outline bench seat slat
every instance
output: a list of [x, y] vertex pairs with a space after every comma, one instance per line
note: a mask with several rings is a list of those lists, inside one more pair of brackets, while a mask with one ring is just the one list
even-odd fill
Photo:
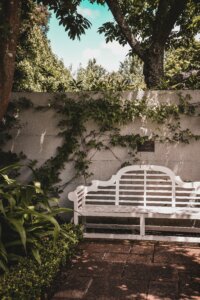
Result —
[[[171, 196], [165, 196], [157, 195], [159, 196], [155, 195], [157, 196], [151, 195], [146, 195], [147, 200], [149, 198], [162, 199], [162, 198], [166, 199], [170, 199], [173, 197]], [[120, 195], [119, 198], [134, 198], [136, 197], [140, 198], [144, 198], [144, 195], [132, 195], [134, 196], [130, 195]]]
[[[164, 183], [168, 183], [171, 181], [168, 179], [150, 179], [146, 178], [147, 182], [155, 182]], [[135, 179], [120, 179], [120, 182], [134, 182], [132, 183], [137, 182], [141, 182], [145, 180], [143, 179], [137, 179], [133, 178]]]
[[159, 207], [151, 207], [145, 208], [141, 206], [141, 207], [120, 206], [106, 205], [87, 205], [87, 208], [84, 208], [80, 210], [80, 214], [86, 216], [111, 216], [116, 217], [114, 216], [125, 217], [139, 217], [144, 214], [148, 219], [148, 217], [153, 218], [151, 217], [159, 218], [166, 217], [166, 216], [171, 219], [179, 218], [182, 219], [200, 219], [200, 211], [197, 207], [197, 209], [193, 208], [186, 208], [188, 209], [183, 208]]
[[176, 200], [183, 199], [192, 200], [196, 200], [200, 199], [199, 194], [198, 196], [196, 195], [188, 195], [190, 196], [186, 195], [182, 195], [184, 196], [176, 196]]
[[[163, 173], [156, 173], [158, 174], [154, 173], [149, 173], [147, 172], [146, 176], [149, 177], [167, 177], [167, 175]], [[128, 177], [136, 176], [140, 177], [144, 176], [143, 173], [126, 173], [126, 174], [121, 176], [121, 178]]]
[[115, 194], [100, 194], [94, 193], [96, 194], [89, 193], [86, 197], [86, 198], [97, 197], [114, 197], [115, 199]]
[[[93, 198], [95, 199], [86, 199], [86, 202], [89, 203], [98, 203], [96, 202], [102, 203], [106, 203], [104, 202], [111, 203], [115, 203], [115, 200], [105, 199], [97, 199]], [[200, 205], [200, 202], [188, 202], [179, 201], [181, 202], [177, 202], [176, 205], [184, 205], [188, 207], [196, 206]], [[121, 203], [140, 204], [144, 204], [144, 202], [143, 200], [139, 200], [133, 199], [135, 200], [119, 200], [120, 205]], [[167, 204], [171, 205], [173, 203], [170, 201], [153, 201], [147, 200], [147, 205], [150, 204], [156, 204], [158, 206], [160, 204]]]
[[85, 200], [87, 203], [91, 203], [89, 202], [94, 203], [98, 202], [102, 203], [100, 202], [105, 203], [106, 202], [107, 203], [111, 202], [109, 203], [115, 203], [115, 200], [105, 199], [87, 199]]
[[[146, 186], [147, 188], [150, 187], [154, 187], [158, 188], [156, 187], [168, 188], [172, 188], [172, 185], [162, 185], [148, 184], [147, 182]], [[126, 187], [124, 186], [129, 187], [144, 187], [144, 184], [119, 184], [120, 187]]]
[[[149, 193], [172, 193], [171, 189], [167, 190], [148, 190], [147, 188], [146, 192]], [[143, 190], [137, 189], [124, 189], [120, 188], [119, 192], [128, 192], [126, 193], [131, 192], [143, 192], [144, 194], [144, 188]]]

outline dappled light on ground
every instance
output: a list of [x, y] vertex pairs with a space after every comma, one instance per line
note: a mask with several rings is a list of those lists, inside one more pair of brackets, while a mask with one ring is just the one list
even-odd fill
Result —
[[107, 300], [124, 299], [156, 300], [163, 299], [167, 300], [174, 299], [196, 299], [200, 299], [200, 248], [199, 244], [188, 244], [138, 241], [132, 242], [126, 241], [122, 242], [102, 241], [87, 241], [80, 244], [77, 255], [72, 259], [71, 263], [64, 268], [58, 281], [57, 290], [52, 298], [53, 300], [66, 299], [88, 299]]

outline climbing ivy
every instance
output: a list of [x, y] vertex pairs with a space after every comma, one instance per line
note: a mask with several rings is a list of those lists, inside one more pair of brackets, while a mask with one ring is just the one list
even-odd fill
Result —
[[[176, 143], [180, 142], [186, 144], [193, 140], [199, 140], [200, 136], [194, 134], [188, 129], [181, 129], [180, 119], [181, 115], [193, 116], [197, 115], [196, 107], [190, 103], [190, 95], [185, 96], [179, 95], [179, 103], [175, 104], [165, 103], [160, 103], [156, 105], [150, 105], [145, 97], [140, 100], [124, 100], [119, 94], [107, 92], [100, 95], [92, 97], [85, 93], [81, 93], [78, 99], [74, 100], [65, 94], [59, 95], [49, 102], [49, 108], [54, 109], [60, 117], [58, 125], [60, 130], [59, 134], [62, 138], [63, 142], [61, 146], [57, 148], [57, 153], [55, 157], [51, 157], [42, 167], [34, 170], [34, 174], [37, 180], [41, 182], [43, 187], [54, 193], [58, 193], [64, 189], [68, 182], [61, 186], [59, 176], [64, 167], [66, 162], [73, 162], [75, 171], [73, 179], [78, 176], [82, 175], [85, 180], [92, 175], [89, 170], [90, 165], [92, 160], [92, 156], [89, 157], [90, 150], [99, 151], [104, 149], [112, 152], [116, 159], [121, 160], [113, 153], [112, 146], [118, 146], [127, 148], [128, 152], [127, 161], [121, 163], [125, 165], [138, 161], [137, 154], [137, 148], [146, 141], [151, 140], [163, 143], [165, 142]], [[157, 131], [150, 136], [138, 134], [135, 133], [123, 135], [120, 130], [121, 126], [135, 121], [136, 119], [147, 120], [155, 124], [166, 126], [167, 134], [163, 137], [161, 132]], [[87, 122], [91, 121], [95, 124], [93, 129], [88, 131]]]

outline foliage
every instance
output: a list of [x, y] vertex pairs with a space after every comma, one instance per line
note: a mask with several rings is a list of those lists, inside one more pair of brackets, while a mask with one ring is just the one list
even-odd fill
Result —
[[[117, 4], [120, 8], [122, 16], [125, 16], [125, 20], [131, 29], [132, 34], [140, 37], [142, 47], [146, 48], [147, 44], [151, 41], [155, 30], [155, 26], [159, 25], [159, 20], [156, 19], [159, 8], [160, 1], [156, 0], [149, 1], [133, 0], [121, 1], [123, 0], [117, 0]], [[65, 28], [71, 38], [80, 37], [81, 34], [85, 33], [86, 29], [90, 28], [90, 22], [80, 15], [77, 10], [82, 1], [80, 0], [67, 2], [63, 0], [59, 1], [53, 0], [37, 0], [38, 3], [42, 3], [49, 6], [50, 10], [53, 10], [60, 22]], [[193, 37], [199, 32], [199, 14], [200, 6], [199, 1], [188, 0], [183, 12], [176, 21], [176, 25], [180, 26], [180, 30], [170, 32], [168, 43], [173, 44], [175, 43], [179, 45], [188, 44]], [[123, 45], [127, 43], [126, 37], [122, 33], [118, 24], [111, 22], [106, 22], [99, 30], [100, 33], [105, 33], [107, 42], [110, 41], [117, 40]], [[166, 9], [163, 13], [163, 17], [166, 17], [165, 14], [170, 13], [175, 1], [165, 1], [164, 5]], [[106, 2], [108, 6], [112, 1], [89, 0], [92, 3], [96, 2], [101, 5], [105, 5]], [[162, 19], [163, 23], [167, 20]]]
[[101, 89], [101, 83], [103, 80], [107, 75], [107, 71], [101, 66], [97, 64], [95, 59], [92, 59], [88, 61], [88, 64], [84, 70], [84, 68], [80, 66], [78, 70], [77, 71], [77, 75], [75, 83], [75, 84], [71, 86], [74, 87], [75, 90], [82, 91], [94, 91], [97, 89]]
[[107, 42], [118, 41], [121, 45], [129, 44], [132, 52], [136, 54], [144, 63], [144, 71], [145, 81], [148, 88], [158, 88], [164, 76], [164, 69], [163, 65], [164, 61], [164, 50], [172, 48], [183, 47], [185, 53], [187, 52], [187, 48], [199, 32], [199, 24], [200, 2], [192, 0], [173, 1], [165, 0], [142, 1], [135, 0], [121, 1], [105, 0], [114, 17], [115, 21], [113, 22], [107, 22], [99, 28], [99, 33], [104, 33]]
[[127, 88], [125, 89], [140, 90], [145, 90], [146, 88], [145, 81], [144, 83], [143, 68], [143, 64], [141, 60], [135, 55], [129, 55], [124, 61], [120, 63], [120, 66], [118, 72], [121, 76], [127, 83]]
[[[140, 37], [141, 42], [140, 44], [145, 50], [151, 41], [156, 29], [159, 33], [159, 28], [154, 28], [159, 25], [159, 18], [157, 17], [157, 13], [159, 9], [160, 1], [156, 0], [151, 1], [131, 0], [126, 1], [118, 0], [118, 3], [127, 23], [131, 29], [132, 34]], [[168, 47], [172, 45], [178, 46], [183, 45], [183, 46], [188, 45], [193, 38], [199, 31], [199, 18], [200, 4], [196, 1], [191, 0], [187, 2], [186, 7], [183, 12], [176, 21], [176, 26], [180, 26], [179, 30], [171, 31], [167, 43]], [[123, 45], [127, 43], [127, 41], [116, 22], [107, 22], [100, 27], [99, 32], [104, 33], [106, 38], [106, 42], [117, 40]], [[161, 26], [166, 22], [165, 18], [165, 14], [169, 13], [171, 9], [174, 4], [173, 1], [166, 1], [162, 4], [165, 6], [166, 11], [161, 12], [163, 18]]]
[[[58, 125], [60, 128], [60, 135], [63, 139], [62, 145], [58, 147], [56, 155], [45, 162], [41, 168], [34, 170], [34, 175], [36, 180], [40, 181], [47, 190], [53, 187], [56, 193], [63, 190], [69, 182], [59, 187], [59, 176], [60, 172], [64, 167], [66, 162], [73, 162], [75, 170], [74, 177], [83, 176], [85, 182], [92, 175], [89, 168], [92, 158], [91, 151], [109, 150], [115, 155], [112, 150], [113, 146], [126, 147], [128, 154], [127, 161], [120, 163], [134, 163], [137, 159], [137, 147], [149, 139], [154, 141], [175, 143], [179, 142], [186, 143], [190, 141], [199, 139], [199, 135], [195, 135], [188, 129], [182, 129], [180, 122], [180, 115], [186, 115], [190, 116], [196, 114], [195, 107], [189, 103], [190, 97], [188, 96], [184, 97], [180, 95], [180, 102], [177, 104], [164, 103], [155, 105], [150, 105], [145, 97], [141, 100], [134, 99], [125, 100], [115, 93], [108, 92], [99, 94], [93, 94], [93, 98], [86, 93], [80, 94], [78, 99], [74, 100], [64, 95], [57, 95], [53, 101], [49, 103], [49, 107], [54, 109], [61, 119]], [[121, 126], [134, 121], [136, 119], [143, 120], [145, 119], [159, 125], [157, 130], [149, 137], [138, 133], [134, 134], [122, 135], [120, 131]], [[94, 127], [89, 132], [86, 125], [89, 121], [94, 123]], [[165, 126], [166, 135], [163, 137], [159, 127]]]
[[24, 185], [8, 176], [9, 170], [18, 169], [19, 165], [13, 165], [11, 166], [0, 169], [0, 268], [5, 271], [8, 270], [8, 265], [13, 261], [18, 261], [19, 256], [32, 255], [39, 264], [40, 262], [40, 247], [43, 239], [48, 236], [52, 236], [55, 241], [61, 231], [59, 225], [55, 218], [57, 214], [69, 210], [58, 208], [57, 199], [49, 198], [43, 191], [39, 182], [33, 182], [33, 184]]
[[66, 68], [64, 66], [63, 62], [59, 60], [51, 50], [50, 43], [47, 38], [46, 33], [48, 29], [48, 21], [49, 15], [47, 9], [43, 6], [36, 6], [32, 0], [26, 1], [28, 2], [23, 1], [22, 12], [22, 24], [19, 39], [19, 43], [17, 48], [16, 63], [14, 78], [13, 91], [31, 91], [44, 92], [65, 91], [69, 89], [69, 83], [72, 79], [70, 71]]
[[10, 268], [9, 272], [0, 277], [0, 298], [3, 300], [28, 300], [43, 299], [45, 298], [45, 294], [49, 293], [52, 283], [59, 271], [62, 265], [65, 265], [66, 261], [73, 253], [74, 249], [81, 237], [81, 232], [79, 228], [76, 228], [69, 224], [61, 226], [62, 230], [65, 234], [64, 236], [59, 236], [59, 237], [55, 244], [54, 243], [51, 238], [47, 238], [42, 242], [41, 247], [41, 264], [36, 263], [33, 259], [26, 257], [20, 258], [19, 262], [14, 266]]
[[105, 70], [102, 66], [97, 64], [96, 60], [94, 59], [89, 60], [86, 68], [80, 67], [77, 72], [77, 78], [71, 82], [71, 89], [74, 91], [111, 91], [115, 92], [120, 91], [132, 89], [144, 89], [145, 87], [142, 72], [142, 65], [137, 58], [138, 57], [133, 56], [126, 59], [121, 63], [118, 72], [109, 72]]
[[[100, 27], [98, 31], [104, 34], [107, 42], [115, 40], [124, 45], [128, 43], [130, 45], [132, 53], [136, 54], [143, 62], [145, 81], [149, 88], [158, 86], [164, 74], [163, 64], [164, 50], [172, 47], [187, 47], [199, 32], [199, 21], [200, 5], [199, 1], [193, 0], [172, 1], [166, 0], [154, 0], [150, 2], [146, 0], [145, 1], [137, 0], [118, 1], [108, 0], [90, 0], [91, 3], [97, 3], [101, 5], [107, 5], [114, 17], [115, 22], [107, 22]], [[76, 1], [38, 0], [35, 2], [48, 6], [50, 10], [54, 12], [59, 20], [60, 25], [63, 25], [71, 39], [79, 38], [92, 24], [77, 11], [82, 2], [81, 0]]]
[[176, 49], [172, 49], [168, 52], [167, 52], [165, 68], [166, 72], [166, 80], [163, 87], [170, 89], [200, 89], [200, 41], [194, 40], [188, 47], [186, 52], [183, 46]]
[[0, 123], [0, 143], [3, 147], [8, 139], [12, 138], [11, 134], [9, 132], [14, 129], [17, 128], [18, 130], [21, 126], [19, 119], [19, 115], [21, 111], [29, 108], [32, 107], [32, 104], [30, 100], [26, 98], [22, 97], [19, 97], [17, 100], [10, 102], [8, 108], [7, 113], [4, 117], [4, 118]]
[[50, 9], [54, 11], [59, 21], [59, 24], [64, 26], [66, 31], [68, 31], [68, 34], [70, 38], [75, 39], [76, 37], [80, 39], [80, 36], [85, 33], [85, 30], [89, 29], [91, 25], [91, 23], [84, 17], [80, 14], [78, 13], [77, 8], [80, 4], [81, 0], [70, 1], [60, 0], [59, 1], [55, 0], [37, 0], [37, 3], [41, 3], [45, 5], [48, 5]]
[[[47, 30], [49, 14], [45, 5], [55, 12], [57, 17], [68, 32], [71, 38], [79, 37], [90, 27], [91, 23], [78, 13], [78, 8], [82, 1], [68, 1], [70, 2], [51, 0], [38, 0], [39, 6], [38, 7], [33, 0], [22, 1], [22, 14], [23, 26], [22, 26], [17, 54], [17, 61], [15, 74], [14, 87], [14, 91], [59, 91], [80, 90], [96, 90], [111, 89], [115, 86], [117, 91], [126, 88], [145, 88], [142, 69], [146, 63], [147, 58], [151, 56], [150, 52], [146, 52], [155, 42], [165, 44], [165, 49], [175, 49], [179, 47], [184, 57], [186, 46], [191, 44], [195, 36], [199, 31], [199, 20], [200, 4], [192, 0], [187, 1], [187, 5], [183, 7], [174, 24], [178, 30], [170, 30], [168, 38], [163, 42], [161, 32], [162, 25], [171, 23], [169, 18], [173, 19], [172, 11], [175, 5], [172, 1], [164, 0], [162, 5], [158, 0], [150, 1], [125, 1], [118, 0], [115, 5], [119, 8], [122, 20], [123, 18], [127, 25], [127, 31], [131, 30], [131, 35], [139, 37], [137, 44], [139, 45], [141, 54], [139, 56], [143, 63], [135, 56], [131, 59], [134, 63], [129, 64], [131, 69], [128, 73], [122, 72], [120, 67], [119, 72], [108, 73], [99, 66], [94, 71], [94, 62], [90, 61], [85, 71], [82, 67], [78, 71], [78, 75], [77, 80], [73, 80], [69, 70], [63, 67], [63, 63], [56, 58], [51, 51], [50, 46], [45, 34]], [[126, 35], [120, 26], [119, 21], [105, 23], [99, 28], [99, 32], [105, 34], [107, 42], [116, 40], [123, 45], [129, 43]], [[176, 89], [182, 87], [180, 83], [176, 86], [178, 80], [171, 80], [171, 75], [167, 73], [167, 81], [160, 84], [159, 87], [164, 88], [175, 85]], [[198, 76], [193, 75], [182, 85], [198, 88]], [[99, 4], [103, 5], [107, 4], [111, 9], [113, 1], [96, 1]], [[132, 52], [138, 55], [137, 51], [132, 46]], [[91, 74], [90, 67], [92, 66], [95, 74]], [[184, 60], [181, 65], [183, 73], [184, 71]], [[162, 74], [160, 74], [159, 83], [161, 80]], [[159, 60], [155, 59], [154, 65]], [[97, 76], [100, 70], [100, 78]], [[157, 76], [155, 71], [153, 77]], [[165, 33], [163, 29], [163, 38]], [[166, 70], [170, 69], [166, 66]], [[87, 78], [83, 77], [87, 74]], [[158, 88], [158, 81], [156, 84]]]

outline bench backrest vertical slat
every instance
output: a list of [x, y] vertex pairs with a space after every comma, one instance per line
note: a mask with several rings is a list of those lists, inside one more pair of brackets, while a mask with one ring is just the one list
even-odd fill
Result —
[[175, 182], [173, 178], [172, 183], [172, 207], [175, 208], [176, 206], [176, 195]]
[[115, 184], [116, 186], [115, 200], [115, 205], [119, 205], [119, 179], [117, 179]]
[[82, 205], [84, 206], [85, 204], [85, 198], [87, 194], [87, 187], [85, 185], [83, 198], [82, 204], [83, 203]]
[[147, 173], [147, 172], [148, 171], [144, 170], [144, 207], [146, 207], [146, 200], [147, 190], [147, 186], [146, 182], [147, 176], [146, 177]]

